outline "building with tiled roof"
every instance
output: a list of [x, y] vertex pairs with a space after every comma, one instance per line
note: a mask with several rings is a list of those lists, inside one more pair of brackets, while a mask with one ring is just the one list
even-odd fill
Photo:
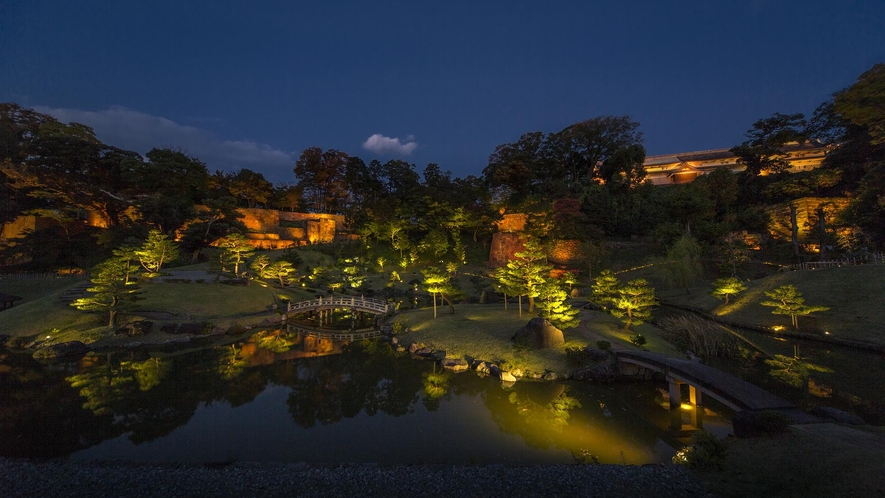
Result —
[[[654, 184], [663, 186], [668, 185], [689, 183], [699, 176], [705, 174], [722, 167], [727, 167], [734, 172], [741, 172], [746, 168], [729, 149], [710, 150], [651, 156], [646, 157], [644, 164], [646, 172], [646, 179], [651, 180]], [[781, 151], [786, 155], [785, 159], [789, 164], [788, 172], [808, 171], [819, 167], [821, 163], [833, 146], [812, 141], [800, 144], [796, 143], [785, 146]]]

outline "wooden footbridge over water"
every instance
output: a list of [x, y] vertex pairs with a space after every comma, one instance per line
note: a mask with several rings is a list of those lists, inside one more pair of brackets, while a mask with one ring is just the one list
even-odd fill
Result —
[[372, 314], [385, 314], [390, 310], [390, 306], [385, 300], [352, 296], [333, 296], [321, 297], [311, 300], [296, 302], [289, 302], [287, 308], [287, 313], [298, 313], [318, 310], [341, 309], [350, 309], [365, 312]]
[[657, 353], [633, 351], [617, 351], [616, 354], [622, 365], [628, 364], [664, 374], [669, 383], [670, 403], [671, 408], [679, 408], [682, 403], [682, 384], [689, 385], [689, 400], [691, 405], [702, 406], [702, 393], [719, 401], [734, 411], [753, 410], [791, 410], [797, 408], [793, 404], [758, 387], [720, 370], [692, 361]]
[[346, 309], [351, 311], [353, 316], [359, 313], [366, 313], [372, 315], [381, 315], [389, 312], [392, 308], [385, 300], [351, 296], [319, 296], [318, 298], [305, 301], [289, 302], [284, 317], [288, 319], [290, 315], [302, 313], [315, 312], [319, 327], [332, 322], [332, 311], [336, 309]]

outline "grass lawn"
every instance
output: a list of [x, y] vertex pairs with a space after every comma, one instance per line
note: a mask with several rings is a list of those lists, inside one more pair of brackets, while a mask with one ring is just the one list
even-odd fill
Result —
[[885, 265], [865, 265], [820, 270], [785, 272], [747, 283], [749, 289], [734, 298], [727, 305], [709, 295], [710, 287], [694, 289], [691, 295], [675, 292], [662, 296], [669, 300], [701, 308], [714, 314], [740, 322], [769, 327], [777, 325], [790, 327], [790, 317], [771, 314], [773, 308], [762, 306], [760, 302], [769, 298], [763, 293], [784, 285], [795, 285], [810, 305], [829, 306], [830, 310], [798, 318], [800, 331], [822, 334], [827, 331], [836, 337], [885, 344], [885, 316], [882, 312], [885, 307]]
[[664, 339], [660, 329], [649, 324], [635, 325], [629, 330], [625, 330], [621, 321], [612, 315], [599, 311], [591, 311], [583, 310], [581, 315], [582, 325], [577, 330], [583, 333], [590, 343], [595, 345], [596, 340], [606, 340], [612, 343], [613, 349], [641, 349], [631, 343], [631, 337], [637, 333], [645, 337], [647, 341], [643, 348], [647, 351], [682, 356], [681, 352]]
[[[58, 334], [49, 330], [56, 329], [60, 332], [67, 332], [75, 330], [86, 330], [105, 325], [107, 318], [101, 318], [97, 315], [81, 312], [67, 305], [61, 301], [61, 296], [67, 288], [79, 284], [80, 280], [65, 280], [67, 285], [50, 291], [39, 298], [35, 297], [28, 301], [0, 313], [0, 333], [12, 336], [26, 336], [47, 333]], [[35, 295], [44, 288], [40, 280], [27, 280], [19, 282], [29, 282], [34, 286], [29, 289], [22, 289]]]
[[[262, 286], [258, 281], [247, 287], [237, 287], [215, 283], [197, 284], [149, 283], [142, 285], [143, 293], [136, 309], [126, 314], [138, 316], [139, 312], [152, 311], [168, 312], [178, 316], [175, 321], [210, 321], [214, 324], [223, 326], [235, 323], [251, 323], [247, 316], [268, 311], [274, 303], [281, 304], [281, 296], [296, 300], [313, 296], [299, 289], [278, 289]], [[112, 336], [113, 330], [106, 326], [108, 314], [82, 312], [61, 301], [61, 296], [67, 288], [79, 282], [66, 279], [68, 285], [3, 312], [0, 316], [0, 332], [12, 336], [52, 335], [51, 343], [78, 340], [89, 343]], [[38, 280], [29, 280], [35, 287], [30, 291], [36, 294], [43, 288]], [[156, 331], [146, 338], [156, 340], [168, 338]], [[132, 342], [132, 338], [118, 337], [119, 341]]]
[[69, 278], [50, 278], [26, 279], [0, 280], [0, 292], [2, 292], [24, 298], [20, 301], [16, 301], [15, 306], [17, 306], [40, 298], [50, 293], [60, 289], [65, 289], [85, 280], [83, 277], [78, 278], [73, 277]]
[[420, 342], [435, 349], [446, 351], [448, 356], [459, 357], [469, 356], [488, 361], [496, 362], [507, 361], [516, 368], [541, 373], [548, 369], [563, 375], [571, 370], [565, 360], [565, 346], [584, 346], [589, 342], [575, 329], [564, 330], [566, 343], [560, 347], [543, 350], [528, 350], [514, 347], [510, 339], [514, 332], [526, 324], [534, 316], [524, 312], [521, 318], [513, 306], [506, 312], [501, 304], [488, 305], [455, 305], [455, 315], [448, 314], [448, 307], [438, 308], [438, 318], [434, 319], [432, 308], [405, 311], [391, 320], [404, 322], [411, 331], [400, 335], [400, 340], [405, 343]]
[[811, 497], [826, 496], [885, 496], [885, 429], [878, 427], [865, 427], [860, 429], [833, 424], [811, 424], [792, 427], [787, 434], [751, 439], [727, 439], [726, 467], [723, 471], [696, 473], [719, 496]]

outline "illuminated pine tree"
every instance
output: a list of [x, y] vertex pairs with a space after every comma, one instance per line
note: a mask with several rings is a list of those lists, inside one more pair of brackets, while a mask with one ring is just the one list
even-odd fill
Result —
[[178, 259], [179, 253], [176, 244], [160, 231], [155, 229], [150, 231], [146, 240], [134, 253], [143, 267], [148, 273], [155, 274], [159, 273], [164, 264], [174, 261]]
[[232, 267], [234, 275], [239, 275], [239, 267], [244, 264], [254, 251], [254, 247], [249, 244], [247, 239], [241, 234], [237, 233], [233, 233], [218, 240], [215, 245], [223, 249], [220, 255], [223, 270]]
[[764, 301], [759, 304], [776, 308], [771, 312], [774, 314], [790, 316], [792, 325], [798, 330], [798, 316], [806, 316], [814, 312], [825, 311], [831, 308], [823, 306], [810, 306], [805, 304], [805, 299], [795, 286], [791, 285], [785, 285], [770, 291], [766, 291], [765, 294], [774, 301]]
[[594, 281], [592, 287], [591, 300], [606, 309], [613, 305], [616, 300], [619, 296], [619, 289], [621, 284], [619, 280], [611, 270], [603, 270]]
[[550, 279], [540, 286], [537, 304], [538, 312], [539, 317], [548, 319], [552, 324], [561, 330], [578, 326], [580, 322], [577, 317], [579, 310], [574, 308], [567, 301], [568, 295], [565, 289], [566, 283], [558, 279]]
[[610, 310], [613, 315], [621, 319], [625, 324], [624, 329], [629, 329], [629, 326], [641, 324], [650, 319], [652, 307], [656, 304], [655, 291], [653, 287], [649, 286], [647, 281], [643, 279], [638, 279], [629, 282], [619, 290], [619, 296], [614, 302], [614, 309]]
[[138, 286], [133, 283], [126, 283], [130, 271], [129, 262], [124, 259], [115, 257], [102, 262], [91, 270], [91, 276], [90, 280], [93, 285], [86, 290], [92, 295], [77, 299], [70, 305], [84, 311], [92, 311], [109, 312], [108, 326], [114, 326], [117, 312], [123, 310], [130, 309], [138, 298]]
[[437, 309], [436, 298], [437, 294], [440, 296], [441, 300], [447, 302], [450, 308], [450, 312], [454, 314], [454, 308], [453, 304], [447, 295], [451, 295], [454, 291], [450, 281], [451, 277], [447, 272], [436, 267], [429, 267], [421, 271], [424, 276], [424, 284], [426, 289], [431, 295], [433, 300], [434, 314], [435, 319], [437, 316]]
[[725, 299], [725, 304], [729, 304], [729, 296], [738, 294], [747, 288], [745, 284], [737, 277], [729, 277], [727, 278], [721, 278], [714, 281], [713, 284], [714, 290], [710, 293], [715, 297]]
[[539, 289], [547, 280], [552, 267], [546, 263], [546, 258], [543, 248], [535, 240], [530, 240], [525, 243], [525, 250], [514, 255], [515, 257], [509, 261], [505, 267], [496, 272], [496, 278], [503, 287], [519, 297], [520, 317], [522, 310], [522, 296], [528, 297], [530, 313], [534, 311], [535, 299], [539, 294]]

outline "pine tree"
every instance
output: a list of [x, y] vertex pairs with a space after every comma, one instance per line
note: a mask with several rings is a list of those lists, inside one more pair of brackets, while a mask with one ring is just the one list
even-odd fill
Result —
[[150, 231], [147, 238], [143, 244], [135, 251], [135, 255], [143, 267], [148, 273], [155, 274], [159, 273], [163, 265], [179, 258], [178, 249], [174, 242], [169, 240], [168, 236], [155, 229]]
[[609, 306], [613, 305], [619, 296], [619, 289], [621, 284], [619, 280], [611, 270], [603, 270], [595, 280], [592, 286], [591, 300], [595, 303], [607, 309]]
[[714, 281], [713, 284], [714, 290], [710, 293], [715, 297], [725, 299], [725, 304], [729, 304], [729, 296], [738, 294], [747, 288], [745, 284], [737, 277], [729, 277], [727, 278], [721, 278]]
[[91, 270], [91, 279], [92, 286], [86, 289], [92, 295], [75, 300], [70, 305], [84, 311], [109, 311], [109, 319], [108, 326], [114, 326], [117, 312], [131, 308], [133, 304], [137, 299], [138, 287], [131, 283], [127, 284], [127, 277], [129, 273], [129, 262], [123, 258], [114, 257], [102, 262]]
[[638, 279], [629, 282], [619, 290], [619, 296], [614, 303], [614, 309], [611, 311], [613, 315], [621, 319], [625, 324], [624, 329], [629, 329], [629, 326], [641, 324], [648, 320], [651, 316], [651, 309], [656, 303], [654, 288], [648, 285], [647, 281], [643, 279]]
[[421, 271], [424, 276], [424, 283], [427, 290], [431, 295], [433, 300], [434, 314], [435, 319], [437, 315], [436, 295], [439, 294], [441, 299], [449, 304], [450, 312], [454, 314], [454, 309], [453, 304], [447, 296], [452, 294], [454, 290], [450, 281], [451, 277], [447, 272], [436, 267], [429, 267]]
[[234, 275], [239, 275], [239, 269], [240, 265], [244, 264], [254, 251], [254, 247], [249, 244], [247, 239], [241, 234], [235, 233], [226, 236], [218, 240], [215, 245], [223, 249], [220, 256], [223, 270], [232, 266]]
[[580, 322], [577, 317], [579, 310], [574, 308], [567, 301], [568, 295], [564, 287], [566, 284], [558, 279], [550, 279], [539, 288], [539, 298], [537, 304], [539, 317], [548, 319], [554, 325], [561, 330], [578, 326]]
[[281, 286], [284, 286], [289, 280], [292, 275], [296, 272], [296, 268], [289, 261], [278, 260], [271, 264], [264, 270], [265, 274], [262, 278], [275, 278], [279, 280]]
[[805, 299], [795, 286], [791, 285], [785, 285], [764, 293], [769, 297], [775, 301], [764, 301], [759, 304], [776, 308], [771, 312], [774, 314], [790, 316], [792, 325], [798, 330], [798, 316], [806, 316], [814, 312], [830, 310], [830, 307], [820, 306], [810, 306], [805, 304]]
[[501, 272], [503, 279], [498, 281], [520, 297], [520, 316], [522, 311], [521, 300], [522, 295], [528, 297], [530, 313], [534, 311], [535, 298], [539, 296], [539, 290], [549, 277], [552, 267], [546, 263], [546, 256], [543, 248], [536, 240], [531, 239], [525, 243], [525, 250], [514, 254], [514, 258], [507, 263], [505, 271]]

